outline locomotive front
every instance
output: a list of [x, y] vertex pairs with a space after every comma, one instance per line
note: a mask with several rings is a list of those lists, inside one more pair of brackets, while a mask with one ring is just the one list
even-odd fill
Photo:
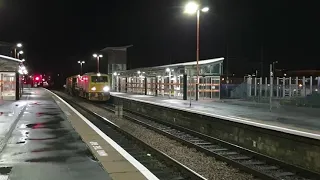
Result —
[[87, 83], [88, 81], [87, 89], [88, 95], [87, 99], [95, 101], [107, 101], [110, 97], [110, 89], [109, 76], [106, 74], [101, 74], [97, 73], [99, 74], [93, 74], [88, 76], [88, 78]]

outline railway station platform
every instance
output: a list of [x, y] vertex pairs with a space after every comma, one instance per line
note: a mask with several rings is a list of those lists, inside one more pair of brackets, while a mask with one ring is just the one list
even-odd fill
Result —
[[0, 179], [21, 180], [51, 180], [55, 179], [66, 180], [85, 180], [89, 179], [94, 180], [141, 179], [157, 179], [142, 165], [98, 128], [71, 106], [62, 99], [46, 89], [40, 88], [26, 88], [20, 101], [2, 101], [0, 104]]
[[296, 135], [316, 139], [320, 139], [320, 122], [319, 120], [320, 112], [316, 109], [293, 107], [277, 107], [275, 104], [270, 113], [269, 106], [270, 105], [245, 102], [233, 100], [224, 101], [220, 100], [213, 100], [191, 101], [191, 107], [190, 105], [190, 101], [176, 99], [165, 97], [159, 97], [144, 95], [132, 94], [117, 92], [112, 92], [111, 95], [116, 97], [125, 98], [138, 101], [162, 106], [194, 113], [201, 114], [217, 118], [249, 125]]

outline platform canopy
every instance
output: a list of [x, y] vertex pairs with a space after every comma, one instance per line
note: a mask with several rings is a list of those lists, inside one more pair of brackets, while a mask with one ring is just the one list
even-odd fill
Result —
[[[133, 76], [141, 75], [146, 76], [160, 76], [164, 75], [169, 71], [178, 75], [187, 74], [191, 75], [195, 75], [196, 73], [196, 68], [197, 64], [196, 60], [191, 62], [179, 63], [152, 67], [138, 68], [124, 71], [120, 71], [113, 74], [117, 74], [119, 76], [128, 76], [126, 77]], [[222, 65], [224, 58], [222, 57], [220, 58], [208, 59], [199, 61], [199, 75], [206, 76], [220, 76], [222, 73]]]
[[18, 71], [20, 63], [22, 63], [22, 61], [18, 59], [2, 55], [0, 55], [0, 71]]

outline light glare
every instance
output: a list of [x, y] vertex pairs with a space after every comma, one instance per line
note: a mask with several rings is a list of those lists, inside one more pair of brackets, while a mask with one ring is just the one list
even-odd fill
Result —
[[204, 12], [208, 12], [209, 11], [209, 7], [204, 7], [204, 9], [203, 7], [201, 11]]
[[199, 5], [197, 3], [193, 2], [188, 2], [190, 3], [187, 3], [185, 7], [185, 11], [184, 12], [189, 14], [193, 14], [197, 12], [199, 8]]
[[97, 54], [93, 54], [93, 57], [97, 58], [95, 57], [99, 56]]
[[106, 86], [102, 89], [106, 92], [107, 92], [111, 89], [107, 86]]

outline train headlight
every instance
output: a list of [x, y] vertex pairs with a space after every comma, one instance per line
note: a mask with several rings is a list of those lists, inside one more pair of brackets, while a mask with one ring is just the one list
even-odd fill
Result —
[[91, 90], [94, 91], [96, 90], [96, 87], [92, 87]]
[[107, 86], [106, 86], [102, 89], [106, 92], [107, 92], [111, 89]]

